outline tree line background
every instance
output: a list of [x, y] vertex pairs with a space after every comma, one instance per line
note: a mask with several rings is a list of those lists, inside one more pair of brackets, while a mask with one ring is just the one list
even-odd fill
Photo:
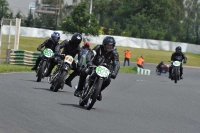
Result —
[[68, 33], [78, 32], [93, 35], [105, 34], [110, 35], [124, 36], [138, 38], [161, 40], [165, 40], [170, 41], [191, 43], [199, 45], [200, 43], [199, 27], [200, 23], [200, 3], [198, 3], [198, 0], [93, 0], [93, 7], [92, 14], [89, 14], [89, 5], [90, 0], [85, 0], [77, 5], [70, 6], [62, 0], [46, 0], [42, 0], [43, 3], [48, 4], [57, 5], [59, 1], [59, 4], [61, 4], [62, 8], [58, 17], [58, 21], [55, 15], [48, 14], [38, 15], [33, 19], [33, 15], [30, 11], [27, 17], [22, 16], [20, 10], [14, 17], [12, 11], [8, 7], [8, 3], [4, 0], [0, 0], [0, 5], [4, 4], [3, 11], [1, 5], [0, 9], [1, 15], [8, 18], [13, 18], [17, 17], [22, 19], [22, 26], [35, 27], [44, 27], [52, 29], [62, 30]]

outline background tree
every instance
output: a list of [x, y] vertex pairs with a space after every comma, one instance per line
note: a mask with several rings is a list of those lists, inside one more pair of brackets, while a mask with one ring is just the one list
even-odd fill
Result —
[[21, 14], [23, 13], [19, 10], [16, 14], [14, 18], [20, 18], [21, 20], [21, 26], [26, 26], [25, 19], [26, 21], [26, 17]]
[[5, 18], [12, 18], [13, 17], [13, 13], [12, 12], [9, 8], [9, 5], [7, 1], [5, 0], [0, 0], [0, 19], [4, 17]]
[[33, 16], [31, 10], [29, 10], [29, 12], [28, 16], [25, 21], [25, 25], [28, 27], [33, 27], [34, 25], [34, 21]]
[[76, 32], [88, 34], [94, 35], [98, 35], [99, 33], [98, 34], [99, 29], [99, 25], [96, 18], [93, 15], [89, 14], [89, 6], [88, 8], [89, 3], [86, 1], [81, 3], [76, 6], [74, 6], [72, 13], [65, 18], [64, 17], [63, 22], [61, 26], [62, 30], [66, 31], [67, 32], [72, 33]]

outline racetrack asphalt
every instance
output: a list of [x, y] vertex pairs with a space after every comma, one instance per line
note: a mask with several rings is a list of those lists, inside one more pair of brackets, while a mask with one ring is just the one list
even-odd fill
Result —
[[[44, 78], [41, 83], [36, 82], [35, 73], [14, 73], [0, 74], [0, 133], [81, 133], [199, 133], [200, 129], [200, 101], [200, 69], [184, 67], [184, 79], [180, 81], [176, 84], [168, 78], [168, 74], [156, 75], [155, 70], [155, 65], [146, 64], [144, 67], [153, 71], [149, 76], [133, 74], [119, 73], [117, 78], [111, 82], [110, 86], [103, 91], [103, 99], [101, 102], [97, 101], [93, 108], [89, 111], [78, 106], [78, 98], [73, 96], [74, 89], [67, 86], [62, 90], [58, 92], [52, 92], [48, 90], [50, 86]], [[78, 77], [73, 80], [73, 86], [77, 84], [78, 80]]]

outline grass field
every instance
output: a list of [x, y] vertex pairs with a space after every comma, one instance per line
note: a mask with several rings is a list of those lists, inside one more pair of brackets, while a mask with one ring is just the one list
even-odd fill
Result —
[[[125, 47], [117, 47], [119, 54], [120, 61], [123, 61], [124, 59], [124, 51], [127, 49], [129, 49], [132, 53], [130, 61], [132, 62], [136, 62], [137, 58], [142, 55], [143, 56], [146, 63], [159, 63], [162, 59], [165, 63], [170, 60], [171, 54], [174, 52], [172, 51], [162, 51], [156, 50], [144, 49]], [[20, 36], [20, 42], [19, 49], [24, 50], [32, 51], [36, 51], [37, 48], [39, 44], [40, 44], [46, 39], [42, 38], [38, 38], [26, 37]], [[200, 55], [196, 54], [189, 53], [185, 53], [185, 54], [188, 59], [188, 60], [187, 64], [184, 65], [188, 66], [200, 66]], [[1, 58], [5, 58], [7, 46], [8, 45], [4, 43], [2, 46], [1, 54]], [[8, 40], [8, 39], [5, 35], [3, 38], [4, 40]], [[11, 48], [13, 48], [13, 45], [11, 45]], [[92, 45], [93, 48], [96, 45]]]
[[[13, 65], [5, 63], [0, 63], [0, 73], [15, 72], [35, 72], [33, 71], [32, 71], [30, 66], [17, 65]], [[121, 67], [120, 72], [129, 73], [133, 73], [135, 74], [136, 72], [136, 68], [135, 70], [133, 66], [123, 66], [125, 67]], [[55, 66], [54, 70], [56, 68]], [[72, 72], [71, 70], [70, 73]]]
[[13, 72], [30, 72], [31, 71], [31, 67], [30, 66], [16, 65], [12, 65], [5, 63], [0, 63], [0, 73]]

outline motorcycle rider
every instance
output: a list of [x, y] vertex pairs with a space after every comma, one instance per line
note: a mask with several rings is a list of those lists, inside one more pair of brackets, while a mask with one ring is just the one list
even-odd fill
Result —
[[[72, 87], [71, 81], [77, 76], [79, 75], [81, 70], [78, 70], [77, 72], [77, 68], [76, 70], [75, 69], [65, 81], [65, 84], [69, 86], [70, 87]], [[83, 46], [82, 45], [81, 50], [83, 55], [87, 53], [86, 52], [90, 51], [91, 50], [90, 47], [90, 43], [89, 42], [85, 42]], [[80, 69], [86, 67], [84, 65], [82, 66], [81, 64]]]
[[[172, 55], [171, 57], [171, 61], [178, 61], [182, 62], [183, 60], [183, 63], [186, 63], [187, 59], [185, 55], [184, 54], [183, 52], [182, 54], [182, 49], [179, 45], [178, 47], [176, 47], [175, 51]], [[180, 69], [180, 78], [183, 79], [182, 75], [183, 73], [183, 69], [182, 64], [181, 62]], [[172, 70], [172, 66], [173, 68], [172, 64], [169, 68], [169, 78], [171, 78]]]
[[69, 55], [70, 55], [74, 58], [76, 55], [77, 53], [78, 55], [78, 61], [77, 65], [73, 60], [72, 66], [72, 70], [73, 69], [77, 71], [79, 71], [79, 69], [80, 65], [79, 65], [82, 61], [81, 55], [82, 57], [82, 52], [80, 46], [80, 44], [82, 40], [82, 35], [80, 33], [76, 33], [72, 35], [71, 40], [67, 40], [67, 39], [60, 43], [60, 45], [57, 45], [56, 49], [55, 47], [55, 55], [54, 60], [51, 61], [48, 69], [46, 73], [45, 72], [45, 77], [48, 77], [51, 73], [51, 72], [54, 67], [60, 60], [58, 55], [60, 54], [60, 49], [64, 48], [62, 52], [62, 54]]
[[37, 50], [40, 51], [41, 51], [41, 53], [38, 57], [35, 64], [31, 69], [32, 70], [36, 70], [43, 56], [44, 56], [42, 50], [43, 47], [51, 49], [54, 53], [55, 52], [55, 48], [58, 44], [59, 46], [60, 35], [61, 34], [57, 32], [53, 32], [51, 35], [51, 38], [50, 38], [46, 40], [41, 44], [38, 46]]
[[[118, 53], [115, 49], [115, 40], [112, 36], [108, 36], [104, 38], [102, 45], [98, 45], [94, 47], [91, 51], [89, 51], [86, 57], [86, 61], [87, 65], [81, 72], [79, 80], [78, 87], [74, 93], [75, 96], [79, 97], [83, 88], [84, 83], [86, 78], [88, 74], [91, 74], [92, 70], [92, 69], [90, 66], [94, 65], [99, 66], [102, 61], [104, 58], [104, 62], [102, 63], [106, 63], [106, 64], [111, 67], [107, 67], [111, 70], [111, 76], [106, 79], [103, 84], [101, 90], [102, 91], [110, 84], [111, 80], [111, 78], [114, 79], [116, 78], [118, 71], [120, 67], [119, 61], [119, 57]], [[101, 91], [97, 98], [97, 100], [101, 101], [102, 100], [102, 96]]]
[[158, 72], [161, 72], [161, 66], [164, 65], [164, 61], [161, 61], [157, 66], [156, 68], [160, 71]]

